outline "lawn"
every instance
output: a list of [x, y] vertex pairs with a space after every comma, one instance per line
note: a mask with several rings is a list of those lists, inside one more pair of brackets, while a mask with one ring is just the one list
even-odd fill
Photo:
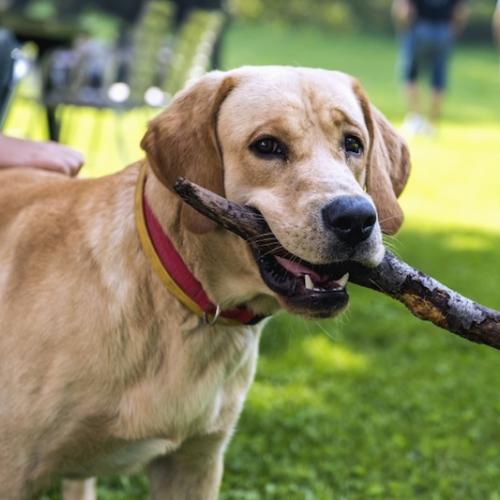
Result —
[[[308, 322], [282, 313], [272, 320], [264, 334], [258, 372], [238, 428], [227, 453], [221, 499], [413, 499], [500, 499], [500, 353], [468, 342], [413, 318], [402, 306], [372, 292], [351, 286], [351, 305], [347, 313], [336, 321]], [[403, 231], [388, 242], [401, 257], [459, 291], [487, 305], [500, 309], [500, 85], [496, 54], [483, 48], [459, 48], [452, 70], [452, 86], [442, 127], [435, 138], [412, 140], [413, 174], [401, 201], [407, 217]], [[228, 33], [224, 55], [227, 68], [247, 64], [289, 64], [341, 69], [359, 77], [374, 102], [397, 124], [402, 119], [403, 107], [395, 72], [396, 50], [394, 40], [333, 34], [300, 27], [292, 28], [235, 24]], [[140, 153], [135, 146], [117, 151], [112, 135], [118, 131], [110, 118], [105, 124], [111, 139], [105, 138], [89, 161], [88, 175], [96, 175], [115, 168]], [[99, 497], [107, 500], [146, 499], [144, 476], [102, 479]], [[86, 149], [94, 121], [91, 112], [78, 112], [69, 142]], [[144, 115], [137, 113], [124, 119], [128, 145], [137, 144], [144, 127]], [[23, 130], [33, 105], [19, 100], [7, 128], [15, 133]], [[35, 136], [43, 131], [37, 126], [32, 129]], [[45, 497], [58, 498], [56, 492]]]

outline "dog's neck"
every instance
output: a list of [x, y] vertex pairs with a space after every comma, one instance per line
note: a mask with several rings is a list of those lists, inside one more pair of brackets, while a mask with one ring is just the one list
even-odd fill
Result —
[[269, 315], [276, 310], [276, 301], [267, 295], [268, 291], [261, 280], [255, 263], [247, 246], [241, 239], [219, 228], [204, 234], [194, 234], [183, 226], [180, 215], [182, 202], [179, 197], [164, 186], [148, 167], [144, 195], [148, 204], [164, 232], [176, 248], [190, 271], [202, 285], [209, 298], [224, 309], [231, 308], [245, 304], [257, 314]]

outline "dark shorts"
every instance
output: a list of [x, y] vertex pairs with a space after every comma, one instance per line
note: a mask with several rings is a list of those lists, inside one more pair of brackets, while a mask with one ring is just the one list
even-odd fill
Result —
[[436, 23], [424, 21], [419, 21], [406, 33], [402, 37], [402, 51], [401, 56], [403, 75], [404, 80], [409, 83], [413, 83], [417, 80], [420, 70], [424, 68], [430, 71], [432, 89], [438, 90], [442, 90], [446, 87], [448, 68], [448, 63], [453, 43], [453, 32], [450, 23]]

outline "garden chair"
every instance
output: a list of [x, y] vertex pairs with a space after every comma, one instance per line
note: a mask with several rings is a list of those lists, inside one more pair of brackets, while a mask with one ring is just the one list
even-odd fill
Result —
[[224, 13], [220, 11], [195, 9], [190, 13], [178, 32], [175, 42], [171, 61], [163, 83], [163, 87], [167, 100], [190, 82], [198, 78], [212, 68], [212, 55], [222, 29], [224, 21]]
[[119, 119], [125, 111], [146, 106], [145, 95], [149, 87], [153, 85], [155, 76], [158, 71], [158, 56], [171, 30], [171, 21], [173, 17], [173, 9], [170, 3], [160, 0], [149, 0], [145, 4], [140, 18], [133, 31], [131, 44], [114, 50], [99, 46], [96, 41], [87, 40], [80, 49], [75, 51], [73, 55], [76, 59], [69, 70], [67, 80], [62, 79], [62, 85], [57, 82], [57, 61], [64, 57], [64, 52], [55, 53], [45, 72], [49, 89], [45, 92], [44, 105], [59, 111], [59, 121], [66, 138], [71, 133], [72, 109], [84, 107], [95, 109], [93, 133], [89, 147], [90, 151], [95, 151], [101, 135], [103, 112], [111, 110], [117, 121], [117, 137], [121, 151], [127, 146], [121, 134]]

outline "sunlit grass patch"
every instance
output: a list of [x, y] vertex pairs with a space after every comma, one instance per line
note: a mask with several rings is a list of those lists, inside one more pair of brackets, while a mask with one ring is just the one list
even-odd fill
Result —
[[336, 345], [329, 341], [327, 337], [320, 336], [306, 338], [302, 346], [302, 351], [305, 356], [305, 360], [307, 364], [311, 363], [315, 368], [324, 371], [327, 369], [337, 371], [364, 371], [370, 367], [366, 356], [356, 353], [344, 346], [340, 345]]
[[500, 120], [498, 123], [466, 124], [453, 124], [446, 122], [442, 125], [435, 137], [418, 137], [409, 141], [412, 157], [413, 168], [410, 181], [401, 199], [406, 214], [406, 224], [410, 227], [443, 227], [458, 226], [484, 229], [488, 231], [500, 232], [500, 169]]

